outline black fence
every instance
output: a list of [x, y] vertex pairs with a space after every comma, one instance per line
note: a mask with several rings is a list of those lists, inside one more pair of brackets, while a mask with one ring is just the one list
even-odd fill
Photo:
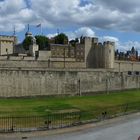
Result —
[[18, 117], [7, 115], [9, 116], [0, 116], [0, 133], [9, 132], [17, 132], [36, 131], [47, 130], [59, 128], [63, 128], [78, 125], [83, 123], [92, 122], [96, 122], [108, 119], [119, 116], [131, 113], [139, 112], [140, 110], [140, 104], [139, 102], [135, 102], [133, 103], [125, 104], [117, 106], [111, 107], [101, 107], [95, 110], [93, 108], [93, 111], [81, 111], [66, 113], [60, 113], [52, 114], [44, 116], [28, 116]]
[[106, 119], [110, 119], [116, 117], [125, 115], [138, 112], [140, 111], [140, 102], [132, 102], [134, 103], [130, 103], [116, 106], [103, 107], [99, 107], [97, 110], [89, 111], [85, 111], [81, 112], [81, 120], [87, 122], [85, 121], [89, 121], [92, 122], [90, 121], [96, 122], [101, 121]]
[[73, 112], [71, 113], [65, 113], [53, 114], [45, 116], [33, 116], [15, 117], [10, 116], [4, 117], [0, 117], [0, 132], [20, 132], [33, 131], [46, 130], [51, 129], [62, 128], [66, 127], [73, 126], [80, 122], [80, 112]]

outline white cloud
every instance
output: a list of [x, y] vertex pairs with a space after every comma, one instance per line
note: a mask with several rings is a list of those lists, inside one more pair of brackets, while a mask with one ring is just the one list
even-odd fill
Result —
[[116, 42], [116, 43], [120, 41], [119, 40], [117, 37], [109, 36], [103, 36], [102, 39], [103, 41], [107, 41]]
[[[135, 31], [139, 32], [140, 30], [140, 23], [139, 25], [140, 20], [139, 16], [140, 10], [140, 1], [138, 0], [130, 0], [132, 1], [124, 0], [119, 0], [115, 1], [109, 0], [58, 0], [2, 0], [4, 1], [0, 1], [0, 31], [4, 31], [6, 27], [6, 31], [11, 30], [11, 29], [9, 25], [20, 24], [24, 25], [29, 23], [31, 24], [42, 23], [43, 27], [65, 27], [69, 27], [74, 26], [79, 28], [84, 26], [88, 27], [92, 27], [104, 29], [112, 29], [128, 31]], [[22, 27], [21, 30], [23, 29]]]
[[94, 37], [95, 37], [95, 33], [91, 28], [87, 27], [82, 27], [78, 29], [73, 32], [66, 32], [66, 33], [69, 38], [69, 40], [75, 39], [76, 38], [80, 38], [81, 36]]
[[26, 0], [3, 0], [5, 1], [0, 1], [0, 17], [1, 15], [0, 22], [0, 30], [3, 31], [11, 31], [13, 30], [13, 26], [16, 26], [16, 30], [18, 31], [22, 31], [25, 27], [26, 24], [32, 22], [30, 21], [34, 21], [36, 19], [33, 11], [27, 7], [27, 5], [25, 1]]
[[15, 12], [19, 12], [21, 9], [26, 7], [26, 2], [25, 4], [24, 0], [3, 0], [5, 1], [0, 1], [0, 12], [1, 16], [5, 16], [14, 14], [18, 14]]
[[80, 26], [95, 27], [105, 29], [111, 29], [113, 28], [121, 30], [131, 30], [140, 31], [140, 26], [138, 21], [140, 21], [139, 14], [140, 10], [139, 5], [140, 7], [140, 3], [138, 0], [134, 0], [129, 2], [126, 0], [118, 0], [114, 2], [115, 1], [109, 0], [96, 0], [94, 1], [90, 0], [84, 1], [86, 0], [70, 0], [72, 1], [66, 0], [39, 0], [35, 2], [33, 1], [35, 0], [31, 0], [32, 5], [31, 8], [42, 22], [44, 19], [49, 22], [52, 26], [62, 26], [60, 27], [67, 26]]
[[48, 38], [52, 38], [56, 36], [58, 33], [53, 33], [55, 34], [47, 34], [47, 36]]
[[[73, 32], [66, 32], [64, 33], [68, 36], [69, 40], [75, 39], [76, 38], [80, 38], [81, 36], [94, 37], [95, 37], [95, 33], [91, 28], [87, 27], [82, 27], [78, 29]], [[53, 37], [57, 35], [57, 33], [52, 33], [54, 34], [49, 34], [46, 36], [50, 38]]]
[[80, 28], [77, 30], [75, 32], [76, 37], [86, 36], [89, 37], [94, 37], [95, 35], [95, 33], [91, 28], [87, 27], [84, 27]]
[[91, 28], [87, 27], [82, 27], [78, 29], [73, 32], [66, 32], [66, 33], [69, 38], [69, 40], [75, 39], [76, 38], [80, 38], [81, 36], [94, 37], [95, 37], [95, 33]]
[[[124, 0], [118, 0], [114, 1], [110, 0], [55, 0], [4, 0], [0, 2], [0, 31], [12, 31], [15, 24], [17, 31], [22, 31], [28, 23], [35, 25], [42, 23], [42, 27], [53, 28], [63, 28], [67, 27], [72, 28], [70, 27], [79, 28], [73, 32], [66, 32], [70, 39], [73, 39], [77, 37], [84, 36], [88, 36], [92, 37], [95, 36], [95, 32], [91, 28], [109, 29], [125, 31], [131, 31], [140, 32], [140, 2], [139, 0], [130, 0], [132, 1]], [[133, 41], [121, 42], [118, 38], [109, 36], [100, 37], [102, 41], [103, 40], [116, 41], [116, 47], [120, 50], [128, 50], [133, 46], [140, 50], [140, 42]], [[55, 36], [57, 34], [48, 34], [49, 37]]]
[[112, 36], [102, 36], [104, 37], [99, 37], [99, 41], [104, 42], [104, 41], [108, 41], [115, 42], [115, 49], [117, 50], [118, 49], [120, 51], [127, 52], [125, 51], [132, 50], [130, 49], [134, 46], [137, 51], [138, 49], [139, 54], [140, 52], [140, 42], [136, 41], [133, 41], [121, 42], [119, 38]]

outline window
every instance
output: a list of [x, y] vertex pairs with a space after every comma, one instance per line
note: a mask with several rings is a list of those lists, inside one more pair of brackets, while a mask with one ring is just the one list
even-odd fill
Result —
[[132, 72], [130, 71], [128, 71], [128, 75], [132, 75]]
[[140, 72], [138, 70], [137, 72], [136, 70], [135, 75], [140, 75]]

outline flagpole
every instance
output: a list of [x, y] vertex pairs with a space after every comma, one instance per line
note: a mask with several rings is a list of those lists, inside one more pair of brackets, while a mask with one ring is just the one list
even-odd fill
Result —
[[28, 23], [28, 27], [27, 32], [31, 31], [30, 30], [30, 25]]
[[42, 24], [40, 25], [41, 35], [43, 35]]
[[57, 28], [57, 32], [58, 36], [60, 32], [59, 29], [60, 28]]
[[40, 32], [39, 35], [43, 35], [42, 24], [41, 23], [35, 26], [41, 30], [38, 32]]
[[13, 36], [17, 35], [16, 34], [15, 24], [13, 28], [14, 29]]

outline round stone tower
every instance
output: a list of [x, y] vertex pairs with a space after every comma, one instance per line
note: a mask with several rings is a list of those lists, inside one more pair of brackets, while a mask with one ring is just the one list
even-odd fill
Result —
[[115, 55], [114, 57], [115, 47], [115, 43], [114, 42], [106, 41], [108, 42], [104, 42], [104, 66], [106, 69], [110, 69], [114, 68], [114, 59]]

